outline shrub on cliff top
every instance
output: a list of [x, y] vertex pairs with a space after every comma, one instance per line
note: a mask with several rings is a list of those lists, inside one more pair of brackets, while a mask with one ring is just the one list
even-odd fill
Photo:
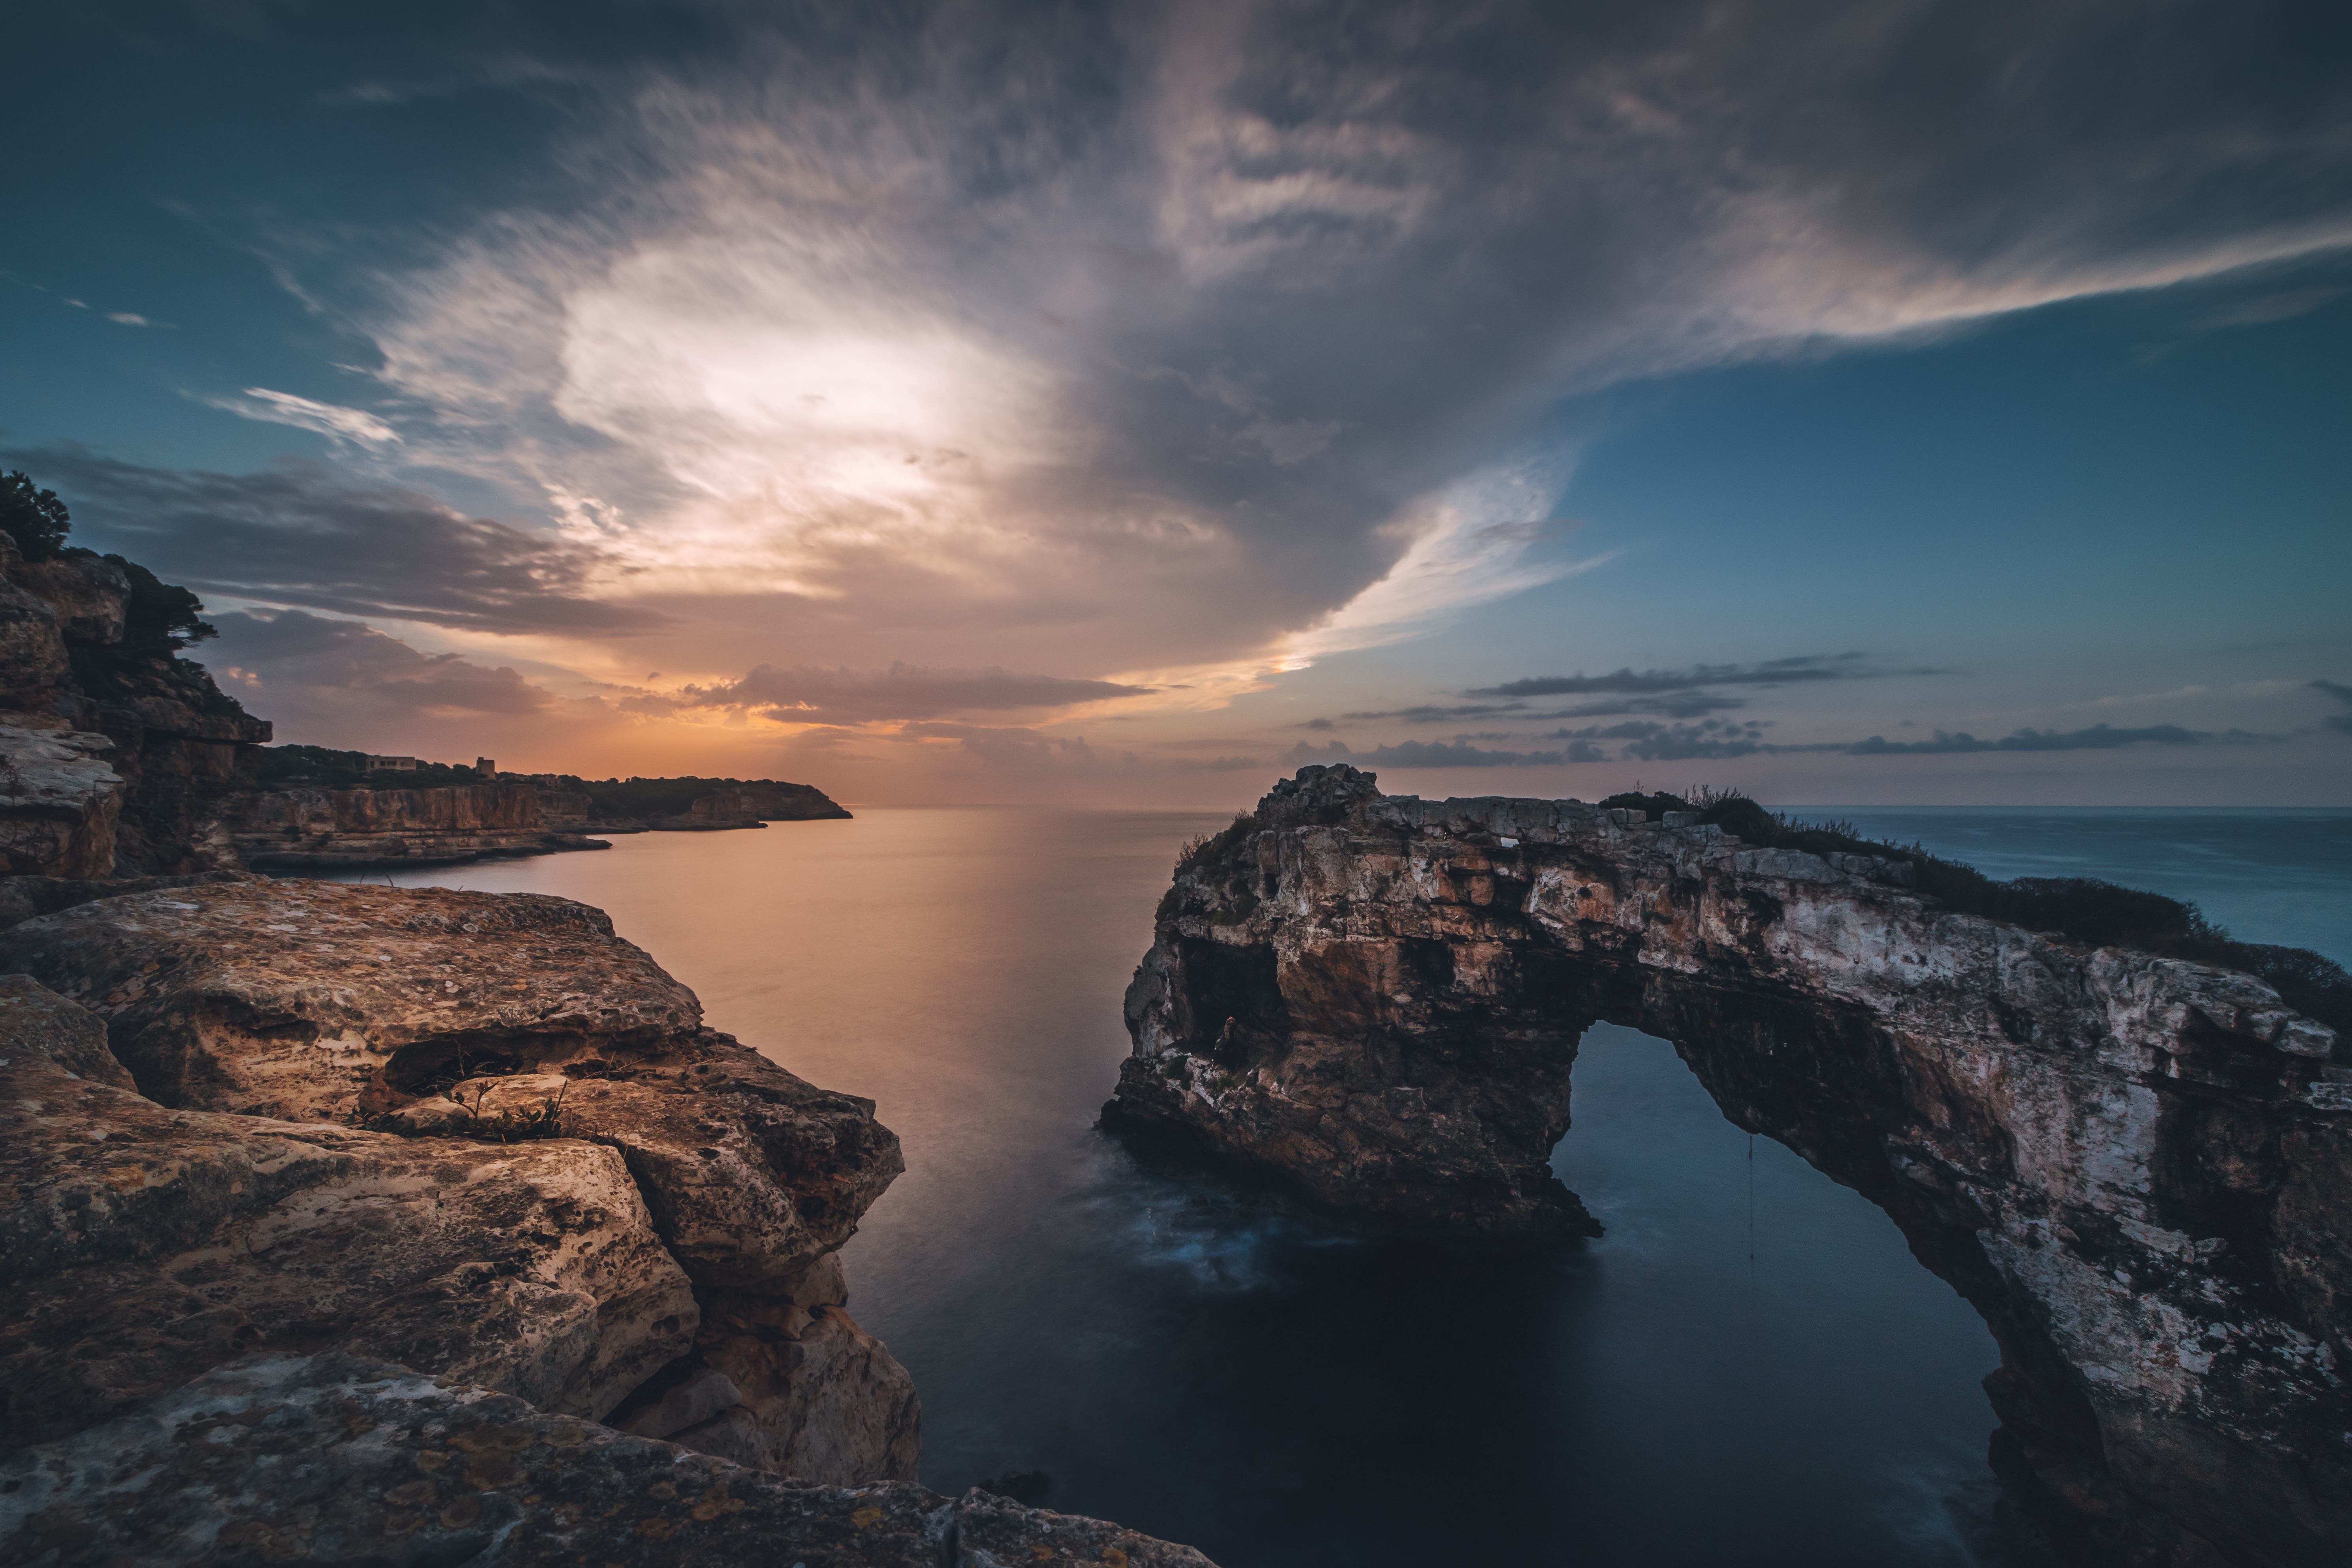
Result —
[[11, 470], [0, 481], [0, 531], [5, 531], [26, 562], [41, 562], [55, 556], [62, 547], [70, 529], [68, 510], [53, 490], [37, 489], [28, 476], [21, 470]]
[[1180, 852], [1179, 868], [1213, 861], [1224, 856], [1260, 830], [1260, 823], [1253, 814], [1238, 812], [1231, 824], [1215, 835], [1196, 837], [1187, 842]]

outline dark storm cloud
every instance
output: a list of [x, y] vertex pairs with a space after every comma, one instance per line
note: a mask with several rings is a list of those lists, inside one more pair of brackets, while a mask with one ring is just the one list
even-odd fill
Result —
[[[2316, 679], [2310, 683], [2313, 689], [2323, 692], [2348, 709], [2352, 709], [2352, 687], [2322, 679]], [[2352, 735], [2352, 711], [2326, 715], [2320, 721], [2323, 726], [2338, 733]]]
[[925, 720], [962, 712], [1060, 709], [1108, 699], [1146, 695], [1151, 689], [1106, 681], [1016, 673], [996, 668], [971, 670], [924, 668], [896, 662], [882, 671], [819, 667], [758, 667], [738, 681], [712, 687], [689, 686], [672, 695], [652, 695], [623, 702], [624, 709], [649, 711], [694, 707], [752, 709], [778, 721], [849, 723], [897, 720]]
[[114, 549], [201, 594], [480, 631], [616, 634], [667, 626], [668, 616], [591, 597], [591, 581], [613, 567], [593, 549], [487, 520], [470, 518], [414, 489], [354, 484], [320, 464], [289, 460], [263, 472], [237, 476], [141, 467], [69, 447], [6, 454], [58, 489], [73, 514], [77, 540]]
[[226, 690], [292, 732], [356, 734], [369, 722], [386, 723], [416, 719], [521, 718], [549, 711], [556, 699], [509, 668], [483, 666], [453, 655], [429, 656], [362, 624], [289, 610], [268, 616], [233, 612], [214, 616], [220, 637], [197, 650]]

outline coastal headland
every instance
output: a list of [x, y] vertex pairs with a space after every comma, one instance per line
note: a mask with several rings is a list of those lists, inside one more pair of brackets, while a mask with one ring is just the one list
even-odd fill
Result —
[[[1055, 1562], [1209, 1568], [1192, 1550], [976, 1490], [953, 1500], [917, 1485], [921, 1406], [908, 1373], [854, 1318], [837, 1251], [904, 1163], [871, 1100], [815, 1087], [704, 1023], [699, 1001], [593, 908], [562, 899], [265, 878], [250, 868], [418, 863], [556, 848], [539, 782], [492, 777], [411, 787], [268, 787], [266, 721], [248, 715], [179, 650], [201, 630], [195, 600], [116, 559], [52, 550], [38, 563], [0, 544], [0, 1563], [489, 1563], [771, 1561], [906, 1566]], [[639, 828], [699, 830], [845, 814], [809, 785], [633, 780], [666, 804]]]
[[2042, 1560], [2070, 1563], [2323, 1564], [2352, 1555], [2352, 1055], [2337, 1027], [2299, 1011], [2255, 974], [1964, 912], [1917, 888], [1920, 868], [1905, 856], [1753, 845], [1688, 813], [1495, 797], [1432, 802], [1380, 794], [1373, 776], [1345, 765], [1307, 768], [1181, 862], [1126, 1003], [1133, 1045], [1104, 1124], [1270, 1188], [1348, 1224], [1526, 1242], [1594, 1235], [1598, 1225], [1549, 1168], [1550, 1150], [1570, 1131], [1571, 1075], [1582, 1031], [1603, 1019], [1668, 1039], [1734, 1125], [1776, 1139], [1890, 1215], [1919, 1259], [1982, 1312], [2002, 1352], [1985, 1385], [2000, 1421], [1990, 1449], [2014, 1540]]

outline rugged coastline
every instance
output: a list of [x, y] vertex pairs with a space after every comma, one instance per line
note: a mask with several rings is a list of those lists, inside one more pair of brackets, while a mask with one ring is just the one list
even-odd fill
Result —
[[1889, 858], [1754, 848], [1717, 829], [1564, 802], [1388, 798], [1367, 773], [1309, 768], [1181, 865], [1127, 1003], [1134, 1045], [1105, 1124], [1172, 1142], [1354, 1222], [1513, 1239], [1589, 1235], [1593, 1222], [1549, 1169], [1549, 1151], [1569, 1127], [1570, 1074], [1580, 1034], [1601, 1018], [1668, 1038], [1734, 1124], [1774, 1137], [1891, 1215], [1920, 1259], [1983, 1312], [2003, 1353], [1987, 1386], [2001, 1420], [1992, 1452], [2018, 1539], [2063, 1563], [2295, 1563], [2340, 1562], [2352, 1540], [2352, 1467], [2342, 1370], [2352, 1332], [2352, 1067], [2334, 1030], [2291, 1009], [2253, 976], [2117, 948], [2094, 949], [1944, 908], [1909, 888], [1909, 868]]
[[[908, 1373], [853, 1317], [837, 1251], [904, 1163], [872, 1101], [816, 1088], [704, 1024], [699, 1001], [593, 909], [562, 899], [263, 878], [253, 871], [413, 864], [598, 846], [551, 826], [528, 780], [401, 788], [261, 788], [261, 749], [271, 734], [178, 653], [201, 605], [121, 561], [66, 551], [32, 563], [0, 539], [0, 1563], [487, 1564], [598, 1561], [656, 1568], [735, 1559], [906, 1565], [1076, 1562], [1211, 1568], [1189, 1549], [976, 1491], [950, 1500], [916, 1485], [921, 1409]], [[809, 786], [692, 793], [686, 826], [758, 826], [757, 815], [847, 816]]]

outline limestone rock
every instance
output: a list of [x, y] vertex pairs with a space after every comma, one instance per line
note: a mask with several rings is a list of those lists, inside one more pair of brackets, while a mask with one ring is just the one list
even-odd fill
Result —
[[[671, 1382], [709, 1366], [735, 1382], [740, 1399], [698, 1421], [684, 1440], [820, 1479], [912, 1478], [919, 1445], [919, 1406], [904, 1369], [845, 1315], [834, 1252], [903, 1165], [895, 1137], [873, 1120], [873, 1102], [817, 1089], [700, 1024], [697, 1000], [586, 905], [534, 896], [247, 880], [188, 886], [82, 903], [0, 931], [0, 963], [65, 986], [107, 1022], [113, 1053], [156, 1107], [308, 1123], [295, 1142], [437, 1170], [482, 1168], [467, 1189], [520, 1204], [512, 1187], [554, 1193], [548, 1166], [622, 1181], [669, 1268], [740, 1325], [698, 1351], [690, 1338], [708, 1308], [629, 1305], [640, 1318], [673, 1321], [658, 1356], [558, 1396], [531, 1383], [537, 1402], [603, 1411], [672, 1362]], [[476, 1371], [465, 1343], [494, 1294], [507, 1321], [537, 1323], [551, 1366], [609, 1294], [541, 1270], [533, 1279], [572, 1301], [461, 1267], [476, 1259], [417, 1247], [432, 1269], [352, 1282], [352, 1291], [399, 1298], [403, 1338], [367, 1342], [417, 1366], [526, 1391], [520, 1374]], [[478, 1221], [506, 1235], [562, 1234], [558, 1217]], [[369, 1223], [395, 1229], [422, 1222], [385, 1199]], [[614, 1205], [588, 1194], [573, 1206], [609, 1214]]]
[[0, 929], [101, 898], [240, 879], [245, 874], [227, 870], [177, 877], [76, 879], [33, 876], [0, 877]]
[[992, 1568], [1062, 1563], [1137, 1568], [1214, 1568], [1196, 1552], [1097, 1521], [1034, 1510], [975, 1491], [958, 1502], [910, 1484], [815, 1487], [532, 1407], [519, 1399], [422, 1376], [400, 1365], [341, 1356], [262, 1356], [223, 1368], [126, 1417], [8, 1459], [0, 1484], [0, 1561], [66, 1565], [133, 1563], [163, 1568], [278, 1561], [413, 1568], [465, 1563], [478, 1568], [614, 1564], [623, 1568], [695, 1568], [719, 1563], [825, 1564], [827, 1568]]
[[[44, 600], [5, 580], [0, 580], [0, 708], [37, 711], [48, 711], [69, 672], [68, 656], [55, 612]], [[13, 544], [5, 552], [13, 559]]]
[[2069, 1562], [2300, 1563], [2352, 1561], [2352, 1052], [2253, 977], [2124, 950], [2095, 950], [1951, 910], [1910, 891], [1891, 861], [1747, 847], [1710, 827], [1657, 825], [1567, 801], [1383, 797], [1370, 776], [1348, 767], [1307, 768], [1180, 869], [1127, 1001], [1134, 1049], [1104, 1121], [1286, 1187], [1326, 1210], [1370, 1223], [1522, 1237], [1587, 1234], [1592, 1222], [1548, 1169], [1549, 1152], [1567, 1130], [1576, 1040], [1598, 1018], [1669, 1038], [1735, 1125], [1772, 1136], [1888, 1212], [1920, 1258], [1983, 1311], [2004, 1354], [1988, 1386], [2002, 1421], [1992, 1455], [2013, 1500]]
[[68, 551], [35, 564], [17, 557], [6, 564], [5, 574], [15, 585], [49, 605], [62, 636], [69, 641], [102, 645], [119, 644], [123, 639], [127, 609], [131, 589], [128, 575], [114, 563], [89, 552]]
[[510, 1147], [167, 1109], [116, 1085], [95, 1016], [20, 976], [8, 976], [0, 1011], [0, 1181], [13, 1199], [0, 1220], [0, 1293], [6, 1312], [0, 1363], [10, 1419], [0, 1446], [47, 1439], [146, 1399], [232, 1357], [262, 1346], [362, 1348], [521, 1394], [551, 1408], [600, 1415], [689, 1345], [699, 1317], [688, 1279], [662, 1246], [623, 1161], [610, 1148], [562, 1140]]
[[104, 735], [77, 731], [26, 716], [0, 716], [0, 847], [8, 874], [77, 879], [106, 878], [112, 868], [123, 782], [111, 764], [112, 741]]
[[48, 982], [106, 1018], [113, 1048], [148, 1095], [164, 1105], [319, 1121], [344, 1118], [366, 1089], [390, 1079], [405, 1087], [478, 1061], [510, 1067], [552, 1055], [584, 1060], [695, 1033], [699, 1005], [641, 951], [615, 937], [604, 913], [569, 900], [537, 896], [246, 880], [103, 899], [22, 923], [0, 934], [0, 963]]

